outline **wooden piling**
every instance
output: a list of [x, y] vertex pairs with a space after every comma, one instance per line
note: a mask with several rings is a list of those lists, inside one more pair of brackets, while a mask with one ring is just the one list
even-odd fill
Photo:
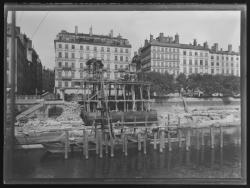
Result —
[[164, 138], [163, 133], [164, 135], [164, 130], [160, 130], [160, 147], [159, 148], [160, 152], [163, 152], [163, 146]]
[[65, 153], [64, 158], [67, 159], [68, 159], [68, 154], [69, 140], [69, 133], [66, 129], [65, 134]]
[[96, 130], [96, 154], [100, 153], [99, 152], [99, 132], [97, 128]]
[[108, 154], [108, 135], [107, 134], [109, 133], [105, 132], [104, 134], [105, 138], [105, 153]]
[[129, 155], [128, 154], [128, 150], [127, 146], [128, 142], [127, 135], [125, 133], [124, 137], [125, 151], [125, 156]]
[[223, 128], [220, 124], [220, 147], [223, 148]]
[[85, 129], [84, 145], [85, 145], [85, 158], [88, 159], [88, 133]]
[[183, 146], [182, 145], [182, 141], [181, 138], [182, 140], [182, 135], [180, 125], [180, 117], [178, 117], [178, 135], [179, 147]]
[[200, 148], [199, 143], [200, 145], [199, 138], [199, 131], [200, 130], [196, 129], [196, 149], [199, 150]]
[[210, 137], [211, 143], [210, 141], [211, 148], [214, 148], [214, 130], [213, 126], [210, 126]]
[[166, 129], [164, 128], [162, 132], [163, 137], [162, 140], [162, 148], [165, 149], [165, 140], [166, 142], [165, 137], [165, 133]]
[[111, 152], [111, 157], [114, 157], [114, 139], [112, 138], [110, 138]]
[[157, 132], [154, 132], [154, 150], [158, 149], [157, 148], [157, 142], [156, 144], [157, 140]]
[[125, 152], [125, 140], [124, 129], [122, 129], [121, 139], [122, 143], [122, 151]]
[[187, 128], [186, 141], [186, 150], [189, 151], [190, 149], [190, 128]]
[[144, 154], [146, 154], [147, 150], [146, 152], [146, 148], [147, 134], [147, 129], [145, 129], [144, 140]]
[[100, 152], [100, 158], [104, 157], [103, 156], [103, 140], [102, 131], [100, 128], [99, 133], [99, 142], [100, 146], [99, 144]]
[[141, 133], [138, 133], [138, 151], [141, 151]]
[[87, 130], [83, 129], [83, 141], [82, 139], [83, 143], [83, 149], [82, 147], [83, 151], [83, 156], [85, 156], [85, 143], [86, 131]]
[[168, 127], [168, 134], [167, 132], [168, 136], [168, 144], [169, 148], [168, 146], [169, 151], [172, 151], [171, 138], [170, 129]]

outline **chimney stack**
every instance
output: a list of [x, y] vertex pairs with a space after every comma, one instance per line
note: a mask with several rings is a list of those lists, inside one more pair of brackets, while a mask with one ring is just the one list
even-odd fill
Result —
[[174, 42], [173, 41], [173, 37], [170, 37], [170, 43]]
[[79, 34], [78, 33], [78, 26], [75, 26], [75, 35]]
[[89, 35], [92, 36], [93, 35], [92, 26], [92, 24], [89, 30]]
[[228, 52], [232, 52], [232, 45], [230, 43], [228, 46]]
[[218, 52], [218, 43], [214, 43], [214, 48], [215, 52]]
[[150, 43], [153, 39], [153, 36], [154, 35], [150, 34]]
[[178, 32], [175, 36], [175, 43], [179, 44], [179, 37]]
[[203, 47], [207, 49], [208, 47], [208, 45], [207, 41], [203, 43]]
[[110, 33], [110, 37], [113, 38], [113, 29], [111, 29]]
[[148, 40], [146, 38], [144, 46], [148, 45]]
[[194, 39], [193, 44], [195, 46], [197, 46], [197, 41], [198, 40]]

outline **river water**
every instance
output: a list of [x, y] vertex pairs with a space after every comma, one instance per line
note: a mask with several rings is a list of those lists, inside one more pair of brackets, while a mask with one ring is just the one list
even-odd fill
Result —
[[[52, 154], [45, 151], [45, 149], [34, 149], [18, 150], [15, 152], [14, 173], [14, 177], [23, 181], [27, 181], [36, 179], [53, 178], [80, 178], [83, 180], [89, 178], [110, 178], [114, 179], [127, 178], [135, 178], [137, 179], [144, 178], [224, 178], [229, 179], [241, 177], [241, 136], [240, 126], [224, 128], [223, 148], [220, 148], [220, 143], [219, 130], [215, 129], [215, 148], [211, 150], [210, 143], [210, 139], [209, 130], [205, 134], [205, 146], [200, 145], [201, 140], [200, 135], [198, 138], [195, 130], [191, 132], [191, 147], [189, 151], [185, 151], [185, 141], [180, 148], [177, 143], [172, 143], [172, 151], [168, 151], [168, 146], [166, 143], [166, 147], [161, 154], [158, 147], [155, 151], [152, 144], [147, 143], [147, 154], [143, 154], [143, 149], [139, 153], [136, 143], [128, 149], [128, 156], [124, 156], [124, 154], [120, 148], [114, 149], [114, 157], [112, 158], [104, 153], [103, 159], [98, 157], [93, 150], [89, 152], [89, 159], [86, 160], [81, 152], [77, 152], [69, 153], [69, 158], [65, 161], [63, 153], [59, 154]], [[161, 107], [160, 102], [156, 106]]]
[[205, 146], [201, 146], [197, 147], [197, 138], [194, 130], [191, 139], [191, 147], [190, 151], [185, 151], [185, 143], [179, 148], [176, 142], [172, 146], [173, 150], [168, 152], [167, 145], [161, 154], [159, 151], [159, 147], [156, 151], [151, 144], [147, 144], [147, 154], [137, 151], [136, 145], [128, 149], [128, 155], [126, 158], [120, 149], [115, 149], [115, 155], [112, 159], [109, 155], [105, 155], [102, 159], [95, 155], [95, 151], [90, 151], [89, 160], [85, 160], [81, 152], [70, 153], [68, 160], [64, 160], [64, 154], [51, 154], [42, 149], [19, 150], [15, 152], [16, 159], [15, 162], [15, 178], [25, 180], [25, 179], [40, 178], [239, 178], [241, 175], [241, 156], [240, 133], [239, 128], [233, 127], [224, 129], [224, 146], [222, 150], [219, 146], [219, 134], [216, 130], [215, 139], [215, 148], [211, 150], [209, 142], [210, 138], [209, 134], [205, 134]]

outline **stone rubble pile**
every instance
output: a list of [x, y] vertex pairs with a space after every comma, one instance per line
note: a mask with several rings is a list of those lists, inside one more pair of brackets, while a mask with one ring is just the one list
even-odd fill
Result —
[[55, 119], [58, 121], [80, 121], [82, 120], [80, 116], [80, 105], [76, 103], [68, 103], [63, 107], [63, 111], [62, 114], [58, 117]]
[[[30, 134], [34, 132], [44, 132], [57, 129], [62, 129], [82, 126], [82, 120], [80, 117], [80, 106], [76, 103], [65, 103], [67, 104], [63, 106], [63, 111], [61, 115], [56, 118], [45, 118], [38, 117], [30, 118], [29, 117], [27, 122], [19, 122], [15, 128], [15, 134]], [[71, 125], [70, 123], [63, 123], [69, 121], [76, 122], [78, 122]]]

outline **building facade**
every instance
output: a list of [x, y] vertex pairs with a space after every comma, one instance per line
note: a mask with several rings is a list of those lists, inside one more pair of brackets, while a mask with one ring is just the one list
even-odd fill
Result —
[[152, 71], [163, 73], [167, 72], [171, 74], [178, 75], [181, 73], [188, 75], [197, 73], [202, 74], [216, 74], [231, 75], [240, 76], [240, 53], [232, 51], [232, 45], [228, 45], [228, 51], [223, 51], [222, 49], [218, 50], [218, 43], [216, 43], [209, 49], [207, 42], [204, 42], [203, 45], [197, 44], [197, 40], [195, 38], [192, 44], [183, 44], [179, 43], [179, 36], [177, 33], [174, 38], [172, 37], [165, 37], [162, 32], [155, 40], [151, 34], [150, 36], [150, 40], [146, 39], [144, 45], [140, 50], [140, 57], [142, 65], [143, 71], [147, 72]]
[[73, 93], [84, 92], [84, 89], [82, 89], [82, 81], [86, 75], [86, 73], [84, 70], [86, 67], [86, 63], [90, 58], [95, 58], [103, 61], [104, 67], [107, 71], [104, 73], [104, 77], [108, 79], [117, 79], [121, 76], [118, 70], [128, 68], [131, 56], [131, 46], [128, 40], [121, 37], [120, 34], [116, 37], [113, 36], [113, 32], [112, 29], [109, 35], [94, 35], [91, 27], [88, 34], [78, 33], [78, 28], [76, 25], [74, 33], [70, 33], [64, 30], [59, 33], [54, 41], [55, 51], [55, 92], [61, 96], [63, 90], [67, 93]]
[[[16, 86], [15, 90], [17, 95], [37, 94], [41, 94], [42, 92], [42, 64], [37, 53], [33, 47], [32, 46], [32, 41], [24, 34], [20, 32], [20, 27], [16, 27], [15, 34], [16, 35], [15, 42], [15, 51], [16, 75], [15, 80]], [[11, 57], [11, 24], [7, 24], [7, 65], [6, 69], [7, 73], [7, 87], [10, 88], [11, 86], [11, 65], [12, 61], [10, 55]]]

